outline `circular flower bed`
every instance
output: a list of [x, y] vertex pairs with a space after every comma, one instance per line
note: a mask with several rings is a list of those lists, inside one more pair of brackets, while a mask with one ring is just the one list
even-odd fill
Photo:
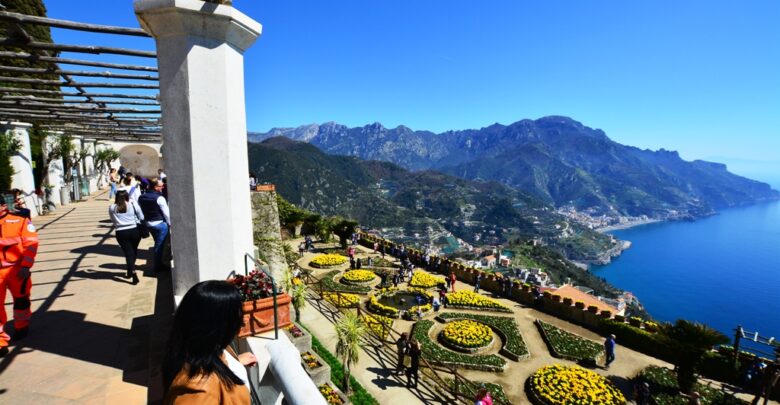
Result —
[[347, 258], [339, 254], [322, 254], [315, 257], [309, 264], [315, 267], [324, 268], [331, 267], [341, 265], [347, 262]]
[[448, 323], [440, 333], [440, 338], [445, 345], [459, 350], [471, 352], [475, 349], [482, 348], [490, 344], [493, 340], [493, 334], [491, 329], [484, 324], [471, 320], [459, 320]]
[[426, 316], [432, 312], [432, 305], [429, 303], [432, 298], [432, 294], [424, 289], [414, 288], [410, 288], [403, 290], [393, 287], [382, 289], [375, 294], [371, 296], [367, 302], [367, 309], [376, 314], [393, 318], [397, 318], [402, 315], [407, 319], [416, 319], [419, 309], [422, 316]]
[[372, 271], [364, 270], [350, 270], [345, 272], [341, 279], [344, 282], [348, 284], [353, 284], [362, 285], [367, 284], [373, 281], [377, 277]]
[[439, 276], [435, 276], [421, 270], [415, 270], [415, 271], [409, 283], [409, 286], [414, 287], [425, 288], [440, 287], [445, 285], [445, 281], [444, 277]]
[[596, 373], [579, 367], [569, 367], [556, 364], [539, 368], [529, 379], [529, 392], [539, 402], [543, 404], [556, 405], [576, 404], [589, 405], [622, 405], [626, 403], [625, 397], [610, 381]]

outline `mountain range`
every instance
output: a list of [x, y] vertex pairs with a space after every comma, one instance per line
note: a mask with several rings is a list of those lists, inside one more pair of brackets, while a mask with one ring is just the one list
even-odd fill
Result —
[[720, 209], [780, 198], [780, 194], [768, 185], [729, 173], [725, 165], [701, 160], [685, 161], [675, 152], [662, 149], [655, 151], [623, 145], [612, 140], [602, 130], [590, 128], [568, 117], [552, 116], [533, 120], [522, 120], [509, 125], [494, 124], [485, 128], [443, 132], [416, 131], [404, 126], [388, 129], [377, 123], [355, 128], [333, 123], [307, 125], [295, 128], [275, 128], [266, 133], [249, 133], [250, 143], [281, 136], [294, 140], [310, 143], [328, 154], [353, 156], [361, 159], [391, 162], [414, 172], [434, 170], [465, 179], [501, 183], [510, 190], [534, 197], [540, 202], [557, 208], [570, 207], [589, 214], [613, 217], [645, 215], [652, 218], [694, 218], [711, 214]]
[[541, 239], [559, 252], [572, 259], [595, 262], [604, 262], [618, 244], [612, 237], [588, 229], [554, 212], [548, 204], [531, 194], [494, 182], [470, 180], [431, 170], [410, 171], [392, 163], [373, 160], [366, 161], [355, 157], [326, 154], [311, 144], [274, 136], [259, 143], [249, 143], [249, 167], [261, 182], [273, 182], [280, 195], [297, 206], [325, 215], [339, 215], [357, 219], [363, 226], [397, 228], [407, 235], [417, 234], [438, 245], [445, 245], [448, 237], [454, 236], [470, 243], [504, 243], [511, 240]]

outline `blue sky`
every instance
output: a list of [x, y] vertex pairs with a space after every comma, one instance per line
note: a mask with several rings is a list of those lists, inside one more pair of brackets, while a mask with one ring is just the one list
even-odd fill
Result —
[[[615, 141], [645, 148], [678, 150], [685, 159], [707, 158], [725, 161], [738, 172], [757, 177], [780, 176], [780, 2], [774, 1], [501, 1], [482, 2], [451, 0], [365, 2], [354, 0], [331, 2], [294, 0], [280, 1], [234, 0], [235, 6], [264, 25], [263, 35], [246, 54], [245, 67], [248, 128], [252, 131], [330, 121], [356, 126], [378, 121], [389, 127], [400, 125], [436, 131], [472, 128], [550, 115], [567, 115], [587, 125], [603, 129]], [[46, 0], [50, 17], [137, 27], [130, 0]], [[72, 43], [108, 42], [91, 34], [56, 31], [55, 40]], [[111, 38], [112, 45], [153, 48], [151, 41]], [[739, 162], [764, 162], [757, 165]]]

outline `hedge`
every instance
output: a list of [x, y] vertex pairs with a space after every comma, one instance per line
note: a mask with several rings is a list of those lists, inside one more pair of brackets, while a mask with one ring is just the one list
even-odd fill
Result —
[[466, 313], [449, 313], [438, 314], [439, 319], [446, 320], [471, 319], [485, 324], [499, 331], [503, 336], [506, 341], [502, 348], [502, 354], [516, 361], [530, 357], [530, 355], [519, 328], [514, 318]]

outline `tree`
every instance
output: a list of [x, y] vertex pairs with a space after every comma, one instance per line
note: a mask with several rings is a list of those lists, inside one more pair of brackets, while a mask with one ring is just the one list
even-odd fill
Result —
[[691, 393], [696, 382], [695, 374], [705, 353], [717, 344], [724, 344], [730, 341], [725, 335], [703, 324], [682, 320], [677, 320], [674, 325], [667, 325], [664, 331], [676, 353], [675, 360], [678, 384], [681, 390], [686, 393]]
[[345, 219], [338, 217], [334, 218], [334, 224], [332, 230], [339, 238], [339, 241], [342, 247], [342, 248], [346, 248], [350, 237], [355, 232], [357, 227], [359, 223], [357, 221]]
[[306, 306], [305, 294], [306, 290], [306, 285], [299, 279], [293, 279], [292, 284], [292, 302], [294, 309], [296, 318], [300, 323], [300, 310]]
[[346, 312], [335, 325], [337, 336], [336, 354], [341, 357], [344, 367], [344, 387], [347, 394], [351, 393], [351, 389], [349, 384], [351, 368], [352, 365], [356, 364], [359, 358], [360, 342], [366, 332], [366, 326], [356, 313]]
[[0, 191], [7, 191], [11, 186], [14, 172], [11, 163], [11, 157], [18, 152], [21, 147], [21, 143], [14, 135], [11, 131], [6, 131], [0, 134]]
[[99, 174], [99, 183], [102, 183], [103, 178], [110, 167], [111, 163], [112, 162], [120, 157], [120, 153], [112, 148], [109, 148], [100, 150], [95, 153], [95, 159], [96, 169]]
[[333, 222], [333, 218], [327, 217], [320, 217], [314, 225], [314, 231], [320, 241], [325, 242], [329, 242], [331, 238], [332, 233], [334, 224]]

